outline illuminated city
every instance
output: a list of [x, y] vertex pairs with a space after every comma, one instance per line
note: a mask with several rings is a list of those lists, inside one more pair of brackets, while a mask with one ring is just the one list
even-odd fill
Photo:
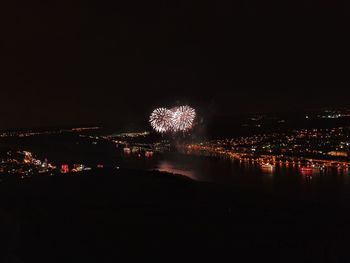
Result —
[[171, 1], [24, 1], [2, 1], [0, 6], [1, 32], [0, 87], [0, 263], [82, 263], [170, 261], [213, 261], [217, 262], [350, 263], [350, 130], [349, 25], [350, 3], [334, 1], [181, 0]]

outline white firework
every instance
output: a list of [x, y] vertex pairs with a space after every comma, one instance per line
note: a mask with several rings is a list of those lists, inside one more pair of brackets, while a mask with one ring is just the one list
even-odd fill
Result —
[[193, 128], [194, 121], [196, 117], [196, 111], [192, 108], [188, 106], [180, 106], [172, 109], [171, 108], [172, 115], [172, 119], [171, 124], [172, 122], [172, 130], [175, 132], [181, 131], [184, 132], [189, 130]]
[[152, 113], [150, 117], [150, 123], [154, 130], [160, 133], [164, 133], [170, 131], [172, 128], [172, 121], [173, 113], [169, 110], [165, 108], [156, 108]]

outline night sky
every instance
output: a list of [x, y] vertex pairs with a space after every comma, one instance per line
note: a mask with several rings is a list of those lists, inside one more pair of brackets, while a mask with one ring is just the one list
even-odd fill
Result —
[[262, 112], [293, 111], [318, 107], [350, 106], [349, 93], [349, 22], [350, 4], [345, 1], [308, 0], [300, 1], [212, 1], [190, 0], [164, 1], [0, 1], [1, 49], [0, 65], [1, 73], [0, 129], [28, 127], [87, 124], [124, 125], [145, 120], [153, 107], [187, 103], [196, 107], [205, 114], [216, 116]]

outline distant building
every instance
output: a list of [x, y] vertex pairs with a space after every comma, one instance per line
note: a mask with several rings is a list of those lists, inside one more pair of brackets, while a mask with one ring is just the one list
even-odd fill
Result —
[[131, 153], [131, 149], [127, 147], [126, 146], [123, 150], [125, 154], [130, 154]]
[[347, 152], [339, 151], [330, 151], [332, 152], [328, 152], [328, 155], [332, 156], [341, 157], [348, 157], [348, 153]]
[[69, 166], [67, 164], [63, 164], [62, 166], [61, 164], [61, 173], [68, 173], [69, 171]]
[[83, 164], [74, 164], [73, 167], [72, 172], [79, 172], [83, 171], [85, 167], [84, 166]]

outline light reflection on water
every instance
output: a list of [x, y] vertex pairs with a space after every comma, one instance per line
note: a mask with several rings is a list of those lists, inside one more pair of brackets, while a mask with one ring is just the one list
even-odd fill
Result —
[[231, 186], [241, 189], [250, 189], [256, 191], [264, 192], [275, 195], [293, 197], [302, 199], [309, 198], [317, 200], [324, 198], [330, 199], [340, 195], [340, 196], [348, 198], [350, 205], [350, 182], [349, 169], [341, 171], [337, 171], [337, 169], [326, 171], [315, 170], [309, 174], [303, 174], [297, 165], [278, 165], [274, 168], [262, 167], [257, 163], [240, 162], [237, 160], [178, 154], [156, 154], [151, 158], [126, 156], [123, 160], [127, 163], [127, 167], [149, 170], [156, 170], [186, 176], [194, 180], [199, 181], [212, 182]]
[[161, 172], [165, 172], [175, 174], [182, 175], [190, 178], [194, 180], [197, 180], [197, 178], [194, 172], [195, 171], [185, 169], [180, 167], [176, 167], [176, 165], [167, 161], [163, 161], [159, 163], [157, 168], [155, 169]]

